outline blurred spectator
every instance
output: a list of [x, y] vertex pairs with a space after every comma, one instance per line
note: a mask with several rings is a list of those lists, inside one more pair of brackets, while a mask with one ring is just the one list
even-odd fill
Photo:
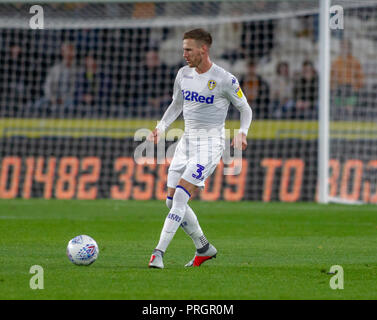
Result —
[[138, 116], [142, 116], [144, 111], [147, 115], [160, 116], [165, 108], [170, 104], [176, 71], [175, 67], [169, 67], [160, 61], [159, 53], [155, 47], [145, 53], [145, 58], [136, 74], [129, 74], [127, 82], [129, 83], [129, 101], [132, 107], [138, 109]]
[[276, 20], [266, 20], [264, 21], [259, 21], [245, 22], [243, 25], [242, 44], [242, 48], [246, 56], [256, 59], [268, 58], [274, 46], [275, 38], [275, 30]]
[[1, 52], [0, 57], [0, 115], [5, 116], [17, 116], [18, 113], [27, 102], [28, 84], [30, 81], [29, 66], [25, 59], [25, 57], [22, 47], [15, 41], [11, 41], [9, 45], [5, 47], [5, 50]]
[[275, 118], [283, 118], [289, 115], [292, 111], [294, 105], [293, 96], [293, 82], [290, 73], [289, 66], [287, 62], [278, 62], [276, 69], [276, 74], [272, 81], [270, 85], [271, 91], [271, 100], [273, 116]]
[[295, 35], [296, 37], [301, 38], [307, 38], [314, 42], [317, 41], [318, 37], [318, 14], [314, 15], [310, 15], [300, 16], [297, 18], [298, 24], [298, 30], [296, 30]]
[[[212, 36], [214, 41], [211, 47], [211, 51], [214, 58], [219, 58], [228, 60], [231, 64], [235, 63], [239, 58], [244, 58], [244, 54], [242, 50], [242, 44], [241, 40], [242, 34], [242, 23], [238, 22], [233, 22], [231, 23], [225, 23], [217, 25], [209, 26], [208, 29]], [[229, 14], [236, 15], [240, 15], [239, 11], [234, 10]]]
[[294, 117], [301, 119], [314, 119], [317, 115], [318, 93], [318, 76], [312, 62], [308, 60], [303, 62], [302, 69], [302, 73], [295, 82], [293, 92], [293, 97], [295, 102], [295, 106]]
[[[242, 39], [243, 25], [239, 22], [232, 22], [228, 23], [224, 23], [208, 26], [208, 30], [211, 34], [213, 39], [213, 43], [211, 47], [211, 54], [216, 64], [230, 71], [234, 75], [239, 78], [243, 75], [246, 68], [247, 61], [245, 58], [245, 53], [242, 47]], [[234, 8], [227, 13], [233, 16], [238, 16], [243, 13], [238, 8]], [[222, 3], [223, 6], [229, 3]]]
[[107, 33], [111, 32], [105, 28], [105, 30], [97, 29], [80, 29], [75, 32], [73, 37], [76, 45], [76, 52], [93, 52], [97, 51], [101, 49], [101, 44], [103, 47], [103, 41], [108, 37]]
[[44, 87], [44, 97], [37, 102], [35, 106], [38, 111], [52, 111], [56, 110], [59, 111], [72, 112], [77, 72], [77, 68], [75, 64], [75, 57], [76, 53], [74, 45], [68, 42], [64, 42], [61, 46], [62, 61], [52, 66], [48, 72]]
[[255, 61], [248, 61], [246, 74], [240, 80], [240, 84], [243, 91], [249, 103], [253, 110], [253, 114], [257, 118], [269, 118], [269, 104], [270, 90], [268, 84], [256, 71], [257, 67]]
[[109, 77], [99, 68], [98, 63], [93, 55], [90, 54], [85, 57], [84, 66], [78, 74], [75, 89], [75, 106], [85, 114], [99, 114], [104, 112], [105, 108], [109, 107], [111, 102], [110, 99], [111, 81]]
[[364, 76], [361, 64], [358, 59], [353, 56], [352, 51], [352, 45], [351, 41], [347, 39], [343, 39], [341, 42], [341, 54], [333, 61], [331, 68], [331, 87], [333, 91], [335, 111], [341, 108], [348, 114], [351, 115], [358, 99], [360, 89], [363, 87], [364, 81]]

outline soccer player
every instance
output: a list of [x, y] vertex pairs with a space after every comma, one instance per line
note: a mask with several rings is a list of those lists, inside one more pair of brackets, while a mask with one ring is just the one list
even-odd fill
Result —
[[163, 257], [166, 250], [180, 225], [193, 241], [196, 248], [195, 257], [184, 266], [200, 266], [203, 262], [216, 257], [217, 249], [209, 243], [200, 226], [196, 215], [188, 204], [189, 199], [199, 188], [203, 188], [205, 180], [212, 174], [220, 160], [225, 147], [225, 120], [230, 102], [240, 111], [240, 129], [230, 145], [240, 150], [245, 150], [247, 145], [246, 139], [252, 118], [252, 111], [240, 88], [237, 78], [211, 61], [209, 55], [212, 39], [211, 34], [202, 29], [195, 29], [184, 33], [183, 39], [183, 56], [188, 65], [181, 68], [178, 72], [174, 85], [173, 100], [156, 127], [146, 139], [157, 143], [161, 135], [179, 115], [183, 112], [185, 127], [184, 133], [177, 146], [168, 171], [167, 186], [168, 187], [166, 205], [170, 210], [165, 220], [159, 241], [151, 256], [149, 267], [154, 268], [164, 268]]

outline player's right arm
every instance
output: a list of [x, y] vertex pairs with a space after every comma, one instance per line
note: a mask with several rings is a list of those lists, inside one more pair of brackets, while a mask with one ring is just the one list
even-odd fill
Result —
[[173, 96], [172, 98], [173, 100], [165, 112], [161, 120], [157, 125], [155, 129], [151, 132], [147, 138], [147, 140], [157, 143], [160, 137], [160, 134], [164, 132], [177, 118], [181, 113], [183, 109], [183, 96], [180, 83], [181, 81], [181, 77], [182, 69], [180, 69], [177, 74], [174, 85]]

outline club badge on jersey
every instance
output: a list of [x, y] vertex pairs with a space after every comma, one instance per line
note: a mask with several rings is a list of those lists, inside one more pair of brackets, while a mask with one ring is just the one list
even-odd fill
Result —
[[216, 81], [214, 80], [209, 80], [207, 84], [207, 85], [209, 89], [209, 90], [213, 90], [216, 86]]

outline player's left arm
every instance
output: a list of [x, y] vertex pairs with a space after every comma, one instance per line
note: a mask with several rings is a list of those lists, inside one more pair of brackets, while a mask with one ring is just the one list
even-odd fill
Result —
[[233, 139], [231, 145], [238, 149], [245, 150], [247, 147], [247, 137], [248, 131], [250, 127], [252, 119], [252, 109], [248, 103], [246, 98], [243, 93], [238, 81], [234, 76], [229, 77], [231, 78], [225, 80], [224, 87], [225, 92], [231, 103], [239, 110], [240, 114], [240, 128], [238, 132]]

